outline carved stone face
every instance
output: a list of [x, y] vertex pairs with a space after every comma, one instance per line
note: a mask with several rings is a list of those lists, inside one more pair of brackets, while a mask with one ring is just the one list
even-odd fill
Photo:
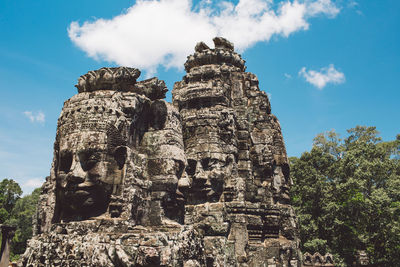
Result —
[[226, 180], [231, 176], [233, 165], [233, 161], [231, 157], [221, 153], [205, 153], [201, 156], [195, 157], [188, 156], [188, 165], [186, 168], [186, 173], [192, 184], [188, 190], [189, 192], [187, 197], [190, 204], [196, 204], [208, 202], [218, 202], [223, 192]]
[[120, 147], [111, 151], [107, 144], [107, 135], [105, 132], [84, 131], [60, 137], [59, 144], [58, 165], [56, 170], [57, 190], [60, 206], [62, 210], [61, 217], [67, 220], [78, 220], [100, 215], [106, 212], [111, 195], [119, 192], [122, 183], [123, 175], [123, 168], [126, 152], [125, 147]]
[[284, 204], [288, 204], [290, 201], [289, 193], [288, 176], [289, 167], [286, 164], [282, 166], [275, 166], [273, 173], [273, 180], [272, 187], [275, 193], [277, 201], [278, 201]]

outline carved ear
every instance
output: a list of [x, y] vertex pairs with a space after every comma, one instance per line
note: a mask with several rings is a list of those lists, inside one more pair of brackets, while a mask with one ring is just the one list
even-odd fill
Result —
[[168, 114], [168, 109], [164, 101], [156, 101], [151, 104], [150, 110], [151, 114], [150, 126], [152, 127], [156, 130], [159, 130], [164, 129]]
[[127, 155], [127, 147], [125, 146], [118, 146], [114, 151], [114, 157], [119, 167], [119, 169], [122, 169], [125, 163]]

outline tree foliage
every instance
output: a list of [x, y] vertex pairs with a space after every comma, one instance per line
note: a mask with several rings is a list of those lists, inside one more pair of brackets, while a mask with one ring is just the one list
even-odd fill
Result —
[[337, 255], [337, 259], [348, 265], [353, 264], [357, 250], [364, 250], [368, 253], [371, 263], [386, 266], [395, 266], [400, 258], [400, 134], [395, 140], [385, 142], [378, 136], [378, 132], [375, 127], [358, 126], [349, 130], [346, 138], [342, 139], [333, 131], [318, 135], [314, 140], [314, 145], [310, 152], [304, 152], [300, 158], [291, 158], [291, 172], [294, 184], [291, 190], [293, 203], [298, 215], [300, 227], [300, 235], [303, 251], [324, 253], [329, 252]]
[[17, 201], [20, 197], [22, 193], [22, 191], [18, 183], [11, 179], [3, 179], [0, 183], [0, 224], [4, 223], [9, 219], [10, 215], [11, 212], [15, 205]]
[[17, 200], [15, 205], [11, 213], [10, 219], [8, 220], [8, 224], [17, 226], [15, 234], [12, 241], [11, 249], [14, 254], [20, 254], [24, 253], [27, 244], [27, 240], [32, 237], [32, 218], [35, 213], [40, 193], [40, 188], [36, 188], [32, 193], [21, 198]]
[[35, 212], [40, 193], [40, 188], [35, 189], [32, 193], [21, 197], [22, 191], [18, 183], [11, 179], [3, 179], [0, 183], [0, 224], [4, 224], [16, 226], [17, 228], [11, 244], [11, 258], [15, 260], [15, 255], [22, 254], [25, 250], [27, 241], [32, 235], [32, 218]]

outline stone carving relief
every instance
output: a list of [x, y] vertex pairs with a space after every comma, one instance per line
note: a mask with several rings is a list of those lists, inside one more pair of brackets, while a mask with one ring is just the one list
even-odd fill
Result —
[[114, 90], [127, 91], [132, 90], [133, 86], [140, 75], [140, 71], [134, 68], [120, 67], [115, 68], [102, 68], [98, 70], [93, 71], [89, 71], [87, 74], [83, 75], [78, 79], [78, 84], [74, 86], [78, 89], [78, 93], [86, 92], [90, 92], [100, 90]]
[[306, 252], [303, 256], [303, 261], [304, 267], [309, 266], [329, 267], [333, 267], [335, 266], [333, 258], [333, 255], [329, 253], [326, 253], [323, 257], [320, 253], [316, 252], [312, 255], [310, 253]]
[[105, 68], [90, 72], [80, 77], [77, 84], [78, 94], [65, 102], [58, 124], [51, 174], [44, 185], [35, 222], [35, 233], [21, 262], [21, 266], [95, 266], [302, 266], [295, 214], [289, 203], [288, 191], [290, 184], [288, 161], [278, 119], [272, 113], [267, 95], [260, 90], [257, 77], [245, 71], [245, 61], [234, 50], [234, 44], [221, 37], [215, 37], [213, 49], [202, 42], [196, 45], [194, 54], [189, 56], [185, 64], [186, 76], [174, 85], [172, 104], [163, 100], [167, 89], [164, 82], [155, 78], [137, 82], [140, 71], [131, 67]]

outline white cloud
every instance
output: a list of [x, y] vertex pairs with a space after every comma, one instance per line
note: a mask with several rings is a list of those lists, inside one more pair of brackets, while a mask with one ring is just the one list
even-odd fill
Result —
[[299, 71], [299, 75], [304, 77], [306, 80], [308, 82], [315, 86], [319, 89], [323, 89], [328, 83], [340, 84], [345, 82], [345, 77], [344, 73], [340, 72], [339, 71], [335, 69], [333, 64], [331, 64], [327, 67], [321, 68], [320, 71], [310, 70], [307, 71], [305, 67], [304, 67]]
[[358, 2], [354, 0], [349, 0], [348, 5], [348, 7], [353, 8], [359, 6]]
[[44, 181], [43, 179], [35, 178], [31, 178], [33, 179], [29, 179], [24, 183], [24, 187], [35, 188], [41, 187], [43, 185]]
[[340, 11], [340, 10], [335, 4], [330, 1], [332, 0], [321, 0], [317, 1], [311, 2], [309, 4], [309, 15], [314, 16], [320, 14], [324, 14], [330, 17], [335, 17]]
[[286, 73], [284, 73], [284, 75], [287, 79], [291, 79], [292, 77], [290, 74]]
[[68, 29], [68, 34], [73, 43], [88, 54], [88, 56], [99, 60], [103, 60], [121, 65], [138, 67], [151, 73], [155, 72], [158, 66], [182, 68], [187, 55], [191, 54], [196, 43], [200, 41], [210, 42], [214, 36], [222, 36], [233, 42], [237, 48], [241, 52], [258, 42], [268, 41], [273, 35], [288, 36], [297, 31], [309, 29], [309, 18], [319, 15], [333, 17], [337, 15], [339, 11], [338, 7], [329, 0], [285, 0], [274, 6], [273, 0], [241, 0], [236, 4], [226, 1], [204, 0], [194, 7], [192, 0], [139, 0], [124, 13], [111, 19], [100, 19], [85, 22], [81, 25], [75, 21], [71, 23]]
[[31, 111], [26, 111], [22, 113], [30, 120], [30, 121], [34, 123], [35, 122], [44, 123], [45, 121], [45, 115], [44, 113], [40, 111], [35, 113], [35, 114]]
[[354, 9], [357, 14], [359, 15], [363, 15], [363, 13], [360, 9], [360, 6], [358, 2], [354, 0], [350, 0], [347, 5], [348, 8], [350, 8]]

